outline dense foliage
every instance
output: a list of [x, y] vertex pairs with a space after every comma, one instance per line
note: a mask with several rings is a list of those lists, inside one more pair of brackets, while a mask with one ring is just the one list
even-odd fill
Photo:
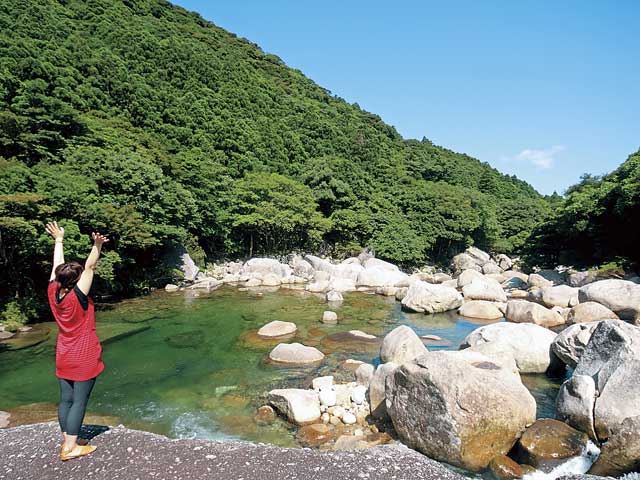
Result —
[[165, 250], [175, 243], [183, 243], [200, 257], [232, 257], [307, 249], [341, 255], [369, 246], [381, 257], [407, 265], [442, 260], [471, 244], [507, 251], [518, 251], [536, 222], [545, 212], [548, 203], [529, 185], [511, 176], [506, 176], [475, 159], [434, 145], [429, 140], [405, 140], [379, 117], [343, 101], [246, 39], [240, 39], [194, 14], [160, 0], [91, 1], [67, 0], [6, 0], [0, 3], [0, 260], [5, 273], [0, 281], [0, 298], [15, 312], [17, 304], [41, 291], [50, 260], [51, 242], [43, 233], [44, 221], [56, 219], [67, 229], [67, 258], [88, 253], [88, 232], [98, 230], [113, 237], [101, 266], [101, 288], [130, 292], [165, 280], [170, 273], [159, 268]]
[[640, 268], [640, 150], [630, 156], [618, 169], [603, 177], [584, 175], [580, 183], [568, 189], [565, 200], [556, 207], [549, 219], [533, 230], [527, 251], [527, 259], [529, 263], [544, 266], [554, 266], [559, 264], [585, 266], [605, 264], [627, 265]]

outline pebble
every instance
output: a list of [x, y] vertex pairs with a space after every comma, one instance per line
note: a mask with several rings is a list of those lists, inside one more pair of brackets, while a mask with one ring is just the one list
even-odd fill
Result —
[[345, 424], [350, 425], [354, 424], [358, 421], [356, 417], [353, 413], [349, 411], [345, 411], [342, 417], [342, 420]]

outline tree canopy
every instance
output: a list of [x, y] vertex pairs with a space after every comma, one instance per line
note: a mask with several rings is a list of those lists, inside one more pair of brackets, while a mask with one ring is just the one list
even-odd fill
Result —
[[253, 253], [278, 254], [293, 249], [320, 250], [339, 255], [370, 246], [383, 258], [409, 265], [442, 260], [471, 244], [515, 253], [522, 248], [528, 234], [549, 209], [547, 201], [525, 182], [503, 174], [474, 158], [439, 147], [428, 140], [405, 140], [378, 116], [348, 103], [253, 44], [181, 8], [160, 0], [91, 1], [5, 0], [0, 5], [0, 260], [7, 274], [0, 281], [0, 299], [30, 298], [41, 290], [51, 246], [41, 232], [45, 221], [56, 219], [69, 231], [68, 256], [85, 256], [89, 231], [99, 230], [113, 238], [111, 255], [102, 268], [103, 287], [124, 292], [138, 291], [168, 278], [158, 265], [165, 249], [179, 241], [211, 258], [240, 257]]

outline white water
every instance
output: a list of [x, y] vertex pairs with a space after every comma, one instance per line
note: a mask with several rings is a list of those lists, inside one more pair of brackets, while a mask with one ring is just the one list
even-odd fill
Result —
[[600, 449], [593, 443], [590, 440], [580, 456], [574, 457], [556, 467], [550, 472], [546, 473], [539, 470], [533, 473], [524, 476], [522, 480], [554, 480], [564, 475], [579, 474], [583, 474], [587, 472], [598, 457], [600, 453]]

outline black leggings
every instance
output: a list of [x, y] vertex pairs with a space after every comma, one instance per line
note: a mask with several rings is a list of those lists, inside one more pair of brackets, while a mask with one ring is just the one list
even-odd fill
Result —
[[86, 409], [87, 403], [97, 377], [86, 381], [75, 381], [59, 379], [60, 389], [60, 401], [58, 409], [58, 418], [61, 430], [69, 435], [78, 435], [82, 424]]

